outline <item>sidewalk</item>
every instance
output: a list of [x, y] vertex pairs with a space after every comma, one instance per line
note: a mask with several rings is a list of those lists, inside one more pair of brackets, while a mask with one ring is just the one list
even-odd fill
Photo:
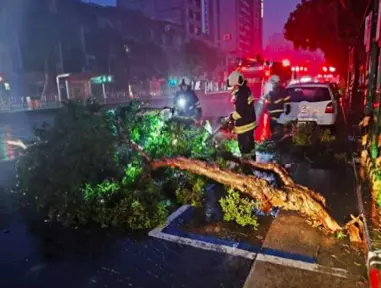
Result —
[[365, 278], [366, 272], [363, 255], [354, 249], [344, 240], [338, 240], [333, 237], [328, 237], [318, 230], [310, 226], [299, 216], [292, 213], [283, 212], [274, 220], [270, 229], [264, 242], [264, 247], [283, 251], [286, 253], [295, 253], [314, 258], [319, 266], [313, 266], [303, 261], [295, 261], [294, 266], [287, 262], [274, 264], [256, 259], [244, 287], [247, 288], [282, 288], [286, 287], [305, 288], [332, 288], [339, 287], [352, 288], [367, 287]]
[[[270, 263], [261, 257], [257, 257], [245, 284], [244, 288], [256, 288], [262, 287], [275, 288], [279, 287], [312, 288], [326, 287], [331, 288], [337, 287], [350, 288], [367, 287], [367, 274], [366, 257], [363, 251], [363, 247], [356, 247], [346, 239], [338, 239], [334, 236], [328, 236], [322, 233], [319, 229], [311, 227], [301, 216], [291, 212], [281, 211], [278, 217], [274, 220], [264, 241], [263, 248], [273, 249], [304, 256], [292, 261], [274, 261]], [[359, 215], [358, 200], [356, 193], [357, 183], [354, 169], [349, 165], [334, 167], [324, 163], [310, 163], [301, 161], [296, 164], [296, 169], [292, 176], [295, 182], [313, 189], [321, 193], [327, 200], [327, 208], [330, 214], [342, 225], [348, 221], [351, 214], [355, 216]], [[340, 117], [338, 124], [343, 127], [337, 129], [337, 136], [340, 140], [335, 148], [341, 152], [350, 152], [346, 128], [347, 124]]]

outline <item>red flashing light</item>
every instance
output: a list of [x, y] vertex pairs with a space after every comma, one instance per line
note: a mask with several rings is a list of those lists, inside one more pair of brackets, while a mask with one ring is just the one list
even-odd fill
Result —
[[329, 67], [329, 71], [331, 72], [335, 72], [336, 70], [336, 68], [334, 67]]
[[270, 76], [270, 71], [266, 70], [268, 71], [265, 71], [265, 76], [268, 77]]
[[291, 62], [287, 59], [284, 59], [282, 62], [283, 67], [287, 67], [291, 66]]
[[322, 68], [324, 72], [327, 72], [328, 70], [328, 68], [324, 66], [323, 68]]
[[332, 101], [331, 103], [327, 104], [325, 111], [325, 113], [329, 114], [333, 114], [334, 112], [334, 107]]

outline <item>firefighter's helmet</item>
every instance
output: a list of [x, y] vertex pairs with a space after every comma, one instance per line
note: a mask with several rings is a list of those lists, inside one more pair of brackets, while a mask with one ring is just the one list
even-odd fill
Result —
[[233, 88], [235, 86], [242, 86], [244, 83], [244, 78], [243, 74], [238, 71], [234, 71], [228, 76], [227, 83], [227, 87], [229, 88]]

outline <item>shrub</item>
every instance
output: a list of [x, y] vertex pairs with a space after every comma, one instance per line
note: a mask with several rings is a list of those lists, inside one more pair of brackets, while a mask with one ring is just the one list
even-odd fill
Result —
[[224, 220], [229, 222], [232, 221], [236, 222], [239, 226], [251, 226], [256, 231], [259, 225], [256, 217], [254, 213], [254, 208], [257, 207], [256, 202], [250, 199], [241, 197], [239, 192], [232, 189], [229, 189], [226, 196], [220, 200], [220, 204], [224, 214]]
[[[177, 156], [178, 155], [212, 161], [216, 160], [217, 150], [206, 141], [209, 135], [205, 129], [171, 121], [167, 121], [163, 115], [154, 112], [139, 116], [140, 102], [133, 101], [128, 105], [105, 113], [99, 110], [95, 104], [89, 107], [70, 102], [57, 116], [52, 126], [45, 125], [35, 131], [35, 140], [27, 149], [18, 164], [18, 187], [21, 202], [28, 212], [38, 211], [40, 215], [67, 225], [97, 223], [104, 227], [111, 225], [131, 229], [147, 229], [156, 226], [164, 221], [171, 209], [175, 200], [177, 204], [188, 203], [198, 207], [202, 205], [204, 196], [205, 178], [176, 170], [164, 169], [151, 173], [140, 153], [132, 150], [126, 140], [130, 140], [141, 146], [146, 153], [152, 158]], [[225, 142], [224, 147], [230, 147]], [[172, 187], [169, 192], [167, 187]]]
[[109, 130], [101, 113], [92, 113], [82, 106], [71, 103], [60, 112], [52, 126], [46, 124], [35, 131], [35, 140], [28, 148], [18, 163], [18, 189], [22, 194], [22, 200], [25, 205], [31, 205], [44, 214], [63, 219], [75, 219], [78, 210], [79, 214], [86, 201], [82, 191], [83, 184], [98, 185], [100, 181], [118, 176], [118, 166], [114, 159], [116, 151], [115, 144], [115, 138]]
[[199, 207], [202, 206], [204, 197], [204, 191], [206, 187], [207, 181], [206, 179], [186, 172], [179, 174], [182, 179], [178, 179], [180, 184], [176, 190], [176, 199], [179, 204], [189, 204], [195, 207]]

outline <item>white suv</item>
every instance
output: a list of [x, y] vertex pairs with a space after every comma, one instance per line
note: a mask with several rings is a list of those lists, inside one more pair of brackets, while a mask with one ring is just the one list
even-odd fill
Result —
[[334, 89], [329, 83], [299, 83], [288, 85], [286, 89], [288, 97], [290, 95], [290, 103], [285, 104], [284, 111], [279, 118], [278, 123], [283, 124], [293, 121], [302, 122], [314, 122], [320, 126], [331, 126], [335, 124], [337, 119], [339, 104], [339, 96]]

